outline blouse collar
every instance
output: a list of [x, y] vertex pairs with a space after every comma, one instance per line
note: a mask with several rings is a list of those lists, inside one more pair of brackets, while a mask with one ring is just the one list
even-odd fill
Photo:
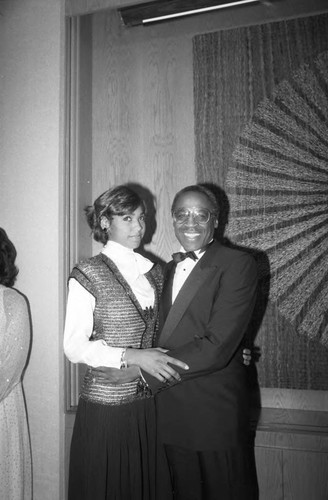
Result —
[[134, 251], [116, 242], [109, 240], [105, 246], [103, 247], [102, 252], [113, 261], [127, 281], [132, 282], [136, 280], [139, 276], [144, 274], [148, 272], [153, 266], [153, 262]]

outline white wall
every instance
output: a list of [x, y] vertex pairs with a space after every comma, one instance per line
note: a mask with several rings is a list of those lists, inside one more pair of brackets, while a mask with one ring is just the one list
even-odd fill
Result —
[[63, 360], [61, 345], [63, 307], [62, 246], [63, 231], [62, 216], [63, 211], [62, 188], [62, 116], [64, 61], [64, 0], [0, 0], [0, 7], [0, 203], [0, 226], [4, 228], [16, 246], [20, 271], [16, 285], [29, 299], [32, 314], [33, 336], [31, 356], [24, 381], [32, 444], [34, 475], [34, 500], [47, 500], [63, 498], [61, 490], [63, 455]]

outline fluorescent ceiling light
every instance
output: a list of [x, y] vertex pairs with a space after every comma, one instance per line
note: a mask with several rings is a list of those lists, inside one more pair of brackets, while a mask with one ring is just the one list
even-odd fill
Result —
[[246, 6], [248, 4], [261, 3], [267, 5], [272, 3], [272, 0], [182, 0], [153, 0], [131, 6], [118, 9], [120, 15], [123, 23], [127, 27], [131, 27], [141, 25], [150, 25], [153, 23], [170, 20], [174, 20], [177, 18], [184, 18], [193, 15], [212, 12], [221, 9]]
[[229, 2], [222, 4], [206, 7], [199, 8], [187, 11], [178, 12], [170, 14], [154, 17], [141, 20], [143, 24], [152, 23], [174, 18], [186, 16], [190, 15], [203, 13], [216, 10], [230, 7], [234, 7], [240, 5], [259, 2], [261, 0], [239, 0], [237, 1]]

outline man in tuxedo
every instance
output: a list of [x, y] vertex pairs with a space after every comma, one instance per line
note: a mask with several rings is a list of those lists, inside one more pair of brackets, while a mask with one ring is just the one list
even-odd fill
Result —
[[211, 191], [200, 185], [193, 185], [180, 190], [175, 197], [172, 206], [173, 223], [176, 236], [181, 245], [181, 251], [173, 255], [174, 260], [167, 264], [160, 316], [160, 330], [157, 340], [157, 345], [167, 349], [169, 355], [185, 362], [189, 367], [188, 371], [178, 369], [182, 382], [161, 380], [143, 371], [143, 376], [157, 400], [158, 424], [161, 441], [164, 445], [171, 475], [175, 500], [245, 500], [257, 498], [257, 486], [252, 447], [249, 438], [249, 399], [246, 376], [246, 370], [241, 353], [242, 342], [255, 304], [257, 281], [257, 269], [254, 259], [248, 253], [225, 246], [214, 239], [214, 233], [219, 221], [219, 210], [216, 198]]

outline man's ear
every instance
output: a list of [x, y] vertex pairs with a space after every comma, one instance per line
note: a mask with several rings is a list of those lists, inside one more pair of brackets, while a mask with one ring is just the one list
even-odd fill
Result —
[[216, 216], [214, 223], [214, 228], [217, 229], [219, 224], [218, 219]]

